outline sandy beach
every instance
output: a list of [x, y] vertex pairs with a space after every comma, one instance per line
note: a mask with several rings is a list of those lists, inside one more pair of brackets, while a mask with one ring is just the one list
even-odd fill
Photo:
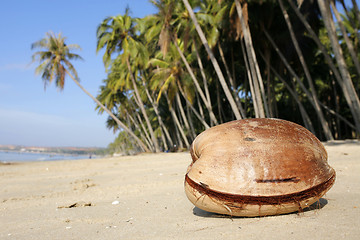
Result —
[[195, 208], [185, 196], [183, 185], [185, 171], [191, 160], [190, 153], [143, 154], [134, 156], [101, 159], [20, 163], [0, 166], [0, 239], [360, 239], [360, 141], [337, 141], [324, 144], [328, 152], [330, 165], [338, 172], [335, 185], [320, 201], [320, 209], [316, 207], [304, 212], [277, 216], [250, 218], [235, 218], [209, 213]]

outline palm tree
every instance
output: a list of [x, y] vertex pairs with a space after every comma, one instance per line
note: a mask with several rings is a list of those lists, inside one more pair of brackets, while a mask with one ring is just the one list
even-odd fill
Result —
[[[186, 48], [189, 36], [192, 35], [193, 28], [188, 23], [187, 10], [178, 2], [171, 0], [166, 1], [152, 1], [154, 5], [158, 8], [159, 12], [158, 14], [146, 17], [146, 21], [151, 23], [146, 31], [151, 34], [146, 34], [146, 38], [148, 42], [158, 40], [158, 44], [162, 52], [164, 57], [166, 56], [171, 43], [173, 43], [185, 66], [200, 96], [208, 110], [211, 122], [217, 124], [217, 120], [212, 108], [210, 98], [206, 97], [194, 73], [194, 71], [191, 67], [185, 55]], [[178, 33], [183, 33], [183, 38], [182, 45], [184, 46], [183, 51], [179, 46], [181, 43], [178, 38]], [[206, 83], [204, 85], [207, 96], [209, 96]], [[176, 15], [176, 18], [172, 17]]]
[[[149, 86], [146, 85], [145, 77], [143, 74], [142, 79], [142, 81], [144, 88], [146, 94], [151, 104], [152, 105], [158, 120], [161, 131], [161, 136], [163, 141], [164, 147], [164, 148], [168, 150], [169, 149], [167, 145], [166, 140], [167, 139], [168, 143], [169, 141], [170, 146], [173, 146], [174, 144], [167, 128], [164, 123], [160, 114], [159, 109], [158, 103], [154, 100], [149, 91]], [[165, 135], [166, 137], [167, 138], [165, 140]]]
[[288, 14], [283, 4], [282, 0], [278, 0], [284, 16], [286, 24], [287, 24], [293, 44], [298, 55], [301, 64], [303, 68], [304, 72], [309, 84], [311, 91], [310, 93], [313, 100], [314, 106], [315, 109], [317, 113], [325, 134], [327, 140], [334, 140], [334, 139], [331, 132], [327, 122], [321, 110], [318, 97], [317, 96], [315, 87], [308, 67], [305, 61], [305, 59], [301, 50], [299, 44], [297, 40]]
[[334, 24], [331, 13], [329, 0], [322, 1], [318, 0], [319, 8], [325, 24], [335, 57], [339, 67], [340, 73], [343, 79], [344, 85], [347, 90], [350, 94], [351, 98], [352, 106], [356, 113], [356, 117], [354, 118], [355, 122], [358, 127], [358, 135], [360, 128], [360, 102], [353, 84], [345, 61], [341, 47], [340, 47], [338, 39], [336, 35], [335, 30]]
[[211, 49], [210, 48], [206, 38], [198, 22], [194, 12], [188, 0], [183, 0], [183, 2], [190, 15], [191, 18], [195, 26], [195, 28], [208, 54], [216, 72], [218, 76], [220, 83], [229, 102], [232, 110], [237, 120], [238, 119], [242, 119], [240, 112], [232, 95], [231, 92], [228, 87], [223, 74], [217, 61]]
[[[246, 119], [246, 114], [242, 106], [237, 86], [235, 86], [235, 75], [230, 74], [230, 69], [227, 61], [225, 55], [225, 50], [230, 43], [228, 38], [224, 38], [228, 33], [225, 26], [228, 21], [230, 20], [226, 18], [232, 16], [229, 13], [231, 9], [231, 4], [227, 4], [219, 1], [213, 1], [209, 0], [199, 4], [202, 9], [196, 13], [200, 25], [203, 30], [207, 40], [210, 48], [214, 50], [218, 48], [221, 60], [227, 77], [230, 85], [230, 89], [232, 93], [236, 103], [237, 107], [240, 111], [241, 116]], [[196, 46], [198, 38], [193, 37], [192, 45], [195, 50], [196, 56], [198, 60], [199, 66], [202, 76], [204, 80], [204, 87], [206, 80], [204, 76], [204, 69], [202, 69], [202, 61], [200, 57]], [[231, 52], [231, 56], [233, 57], [233, 52]], [[221, 45], [225, 43], [224, 47]]]
[[[154, 67], [152, 78], [150, 80], [151, 85], [154, 90], [158, 89], [159, 93], [157, 99], [158, 103], [163, 93], [168, 101], [169, 110], [180, 133], [185, 143], [186, 147], [190, 146], [185, 133], [175, 113], [173, 101], [174, 99], [178, 102], [177, 107], [182, 108], [182, 104], [179, 104], [178, 91], [179, 82], [185, 73], [181, 65], [180, 56], [175, 53], [177, 53], [175, 49], [174, 45], [171, 44], [166, 56], [162, 56], [163, 52], [160, 52], [153, 58], [149, 61], [149, 66]], [[185, 126], [188, 131], [189, 129], [189, 125], [185, 121]], [[182, 110], [179, 111], [182, 112]]]
[[329, 15], [324, 2], [318, 1], [319, 6], [322, 11], [323, 16], [327, 31], [332, 44], [335, 57], [338, 62], [339, 70], [336, 67], [326, 49], [321, 42], [319, 38], [298, 8], [291, 0], [288, 0], [288, 2], [291, 7], [306, 28], [308, 32], [317, 45], [319, 49], [322, 53], [324, 55], [325, 59], [339, 84], [341, 87], [346, 101], [352, 114], [356, 127], [356, 131], [360, 134], [360, 104], [358, 96], [352, 83], [345, 63], [343, 57], [341, 49], [338, 45], [336, 34], [334, 32]]
[[338, 24], [342, 33], [342, 36], [345, 41], [347, 48], [348, 46], [348, 51], [354, 64], [358, 74], [359, 77], [360, 75], [360, 64], [359, 60], [357, 56], [357, 53], [354, 48], [353, 44], [348, 36], [345, 26], [335, 5], [335, 4], [332, 0], [330, 3], [332, 8]]
[[[250, 30], [248, 24], [247, 24], [243, 15], [243, 9], [239, 0], [235, 0], [236, 9], [239, 16], [240, 21], [244, 38], [245, 46], [246, 51], [253, 85], [256, 94], [253, 96], [254, 100], [257, 104], [257, 107], [261, 118], [265, 118], [265, 115], [269, 116], [268, 106], [267, 103], [264, 88], [262, 79], [257, 61], [252, 41]], [[265, 112], [263, 111], [265, 106]]]
[[41, 64], [35, 70], [37, 74], [41, 74], [43, 79], [45, 88], [49, 84], [55, 79], [56, 87], [63, 91], [66, 76], [67, 74], [80, 88], [113, 118], [119, 126], [131, 136], [139, 145], [144, 151], [148, 152], [149, 150], [139, 138], [123, 123], [109, 110], [86, 90], [79, 82], [79, 78], [75, 69], [70, 60], [82, 59], [79, 55], [71, 52], [74, 49], [80, 49], [79, 45], [73, 44], [67, 46], [65, 42], [66, 38], [61, 35], [61, 32], [57, 35], [51, 32], [46, 33], [46, 37], [32, 44], [31, 49], [39, 48], [44, 50], [36, 52], [32, 55], [33, 62], [38, 62]]
[[156, 152], [160, 152], [160, 149], [152, 127], [139, 92], [133, 70], [130, 64], [130, 58], [141, 60], [146, 52], [145, 47], [138, 41], [135, 38], [134, 20], [126, 13], [124, 16], [120, 15], [113, 17], [109, 17], [104, 20], [98, 28], [97, 33], [98, 42], [97, 43], [97, 53], [101, 48], [106, 48], [103, 58], [105, 66], [109, 66], [111, 62], [111, 55], [116, 52], [122, 53], [119, 56], [127, 67], [128, 73], [132, 82], [133, 88], [135, 92], [136, 101], [137, 101], [147, 125]]

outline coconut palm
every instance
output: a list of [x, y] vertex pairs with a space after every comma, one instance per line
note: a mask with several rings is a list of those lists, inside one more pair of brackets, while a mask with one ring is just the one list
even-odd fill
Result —
[[65, 78], [67, 75], [91, 98], [113, 118], [119, 126], [131, 136], [139, 145], [144, 151], [150, 151], [139, 138], [122, 122], [108, 109], [86, 90], [79, 82], [79, 78], [77, 72], [71, 62], [73, 60], [82, 59], [79, 55], [71, 52], [73, 50], [80, 49], [79, 45], [74, 44], [68, 45], [65, 42], [66, 38], [61, 35], [61, 33], [57, 34], [50, 32], [46, 33], [46, 37], [32, 44], [31, 49], [39, 48], [43, 50], [36, 52], [32, 55], [33, 62], [38, 62], [41, 64], [35, 70], [37, 74], [41, 74], [42, 80], [43, 78], [45, 88], [49, 84], [55, 79], [56, 86], [61, 90], [63, 90], [65, 83]]
[[352, 106], [357, 114], [355, 119], [356, 123], [360, 128], [360, 101], [357, 95], [346, 64], [341, 47], [340, 47], [338, 39], [335, 30], [333, 19], [331, 13], [329, 0], [322, 1], [318, 0], [319, 8], [325, 24], [335, 57], [339, 67], [340, 73], [343, 79], [345, 87], [350, 94], [352, 98]]
[[101, 49], [105, 48], [103, 59], [105, 66], [109, 66], [111, 62], [111, 57], [113, 53], [122, 53], [118, 56], [122, 59], [123, 64], [127, 66], [128, 73], [130, 78], [137, 102], [141, 110], [143, 117], [144, 117], [156, 152], [160, 151], [157, 139], [155, 135], [146, 111], [138, 89], [138, 84], [134, 75], [134, 70], [130, 64], [130, 60], [136, 59], [141, 61], [145, 57], [146, 51], [142, 43], [136, 40], [134, 24], [135, 26], [135, 22], [127, 13], [125, 14], [106, 18], [100, 25], [97, 30], [97, 52]]
[[[259, 117], [264, 118], [266, 113], [267, 116], [269, 116], [269, 113], [263, 83], [259, 68], [256, 57], [252, 41], [252, 39], [249, 27], [245, 19], [243, 12], [243, 8], [239, 0], [235, 0], [236, 9], [239, 16], [240, 21], [245, 44], [245, 49], [246, 51], [250, 69], [251, 77], [254, 88], [256, 94], [253, 96], [254, 100], [257, 104], [258, 111], [259, 113]], [[265, 112], [263, 111], [265, 106]]]
[[348, 105], [353, 117], [356, 127], [356, 131], [360, 134], [360, 102], [357, 94], [348, 72], [346, 65], [344, 61], [342, 52], [339, 46], [336, 35], [332, 26], [332, 19], [330, 19], [330, 16], [324, 2], [318, 1], [319, 6], [322, 10], [321, 14], [322, 13], [328, 34], [330, 40], [333, 45], [333, 49], [335, 57], [338, 62], [339, 70], [335, 65], [331, 57], [317, 35], [312, 28], [304, 16], [300, 11], [296, 5], [290, 0], [287, 1], [291, 7], [306, 28], [308, 32], [317, 45], [322, 54], [323, 54], [326, 61], [339, 84], [344, 94], [344, 97]]
[[[180, 132], [181, 136], [184, 141], [186, 146], [189, 147], [190, 145], [187, 138], [182, 126], [181, 126], [175, 113], [174, 106], [174, 100], [177, 100], [177, 108], [182, 108], [181, 102], [179, 104], [178, 87], [183, 77], [185, 72], [181, 64], [180, 58], [175, 49], [175, 47], [172, 43], [165, 58], [162, 52], [159, 52], [155, 58], [153, 58], [149, 61], [149, 65], [154, 68], [152, 77], [150, 80], [151, 88], [159, 92], [157, 99], [158, 103], [163, 93], [167, 100], [170, 112], [177, 126], [178, 131]], [[189, 130], [189, 124], [185, 121], [184, 121], [186, 129]], [[182, 110], [179, 111], [182, 112]]]
[[345, 25], [342, 20], [340, 16], [340, 14], [337, 9], [334, 2], [331, 1], [330, 4], [336, 18], [342, 34], [342, 36], [345, 41], [349, 53], [354, 64], [356, 71], [357, 69], [358, 76], [360, 76], [360, 64], [359, 60], [357, 56], [357, 51], [356, 51], [352, 42], [348, 36], [348, 34], [346, 30]]
[[[228, 64], [230, 61], [226, 60], [225, 51], [229, 49], [233, 45], [228, 41], [232, 39], [223, 36], [229, 36], [227, 31], [229, 20], [231, 4], [223, 2], [207, 0], [199, 4], [201, 10], [199, 10], [196, 14], [199, 24], [205, 35], [209, 46], [215, 53], [216, 47], [219, 51], [220, 58], [222, 63], [225, 70], [226, 75], [229, 85], [230, 83], [230, 90], [236, 103], [237, 107], [240, 111], [242, 118], [246, 118], [246, 114], [242, 106], [238, 91], [240, 89], [236, 85], [235, 75], [230, 73], [230, 68]], [[192, 42], [191, 40], [193, 50], [196, 55], [201, 74], [204, 80], [204, 87], [205, 85], [206, 77], [204, 77], [204, 69], [202, 69], [202, 60], [199, 56], [199, 52], [197, 49], [197, 43], [201, 44], [200, 38], [194, 36]], [[195, 30], [193, 35], [197, 35]], [[233, 52], [231, 52], [231, 56], [233, 57]], [[233, 58], [232, 59], [231, 63], [234, 63]]]
[[[189, 37], [192, 35], [193, 29], [192, 25], [188, 23], [189, 18], [186, 10], [181, 3], [171, 0], [165, 1], [151, 1], [159, 11], [159, 13], [146, 17], [145, 21], [149, 22], [147, 32], [145, 35], [148, 42], [156, 41], [165, 57], [172, 42], [173, 43], [185, 66], [197, 90], [209, 113], [211, 122], [217, 124], [217, 120], [215, 115], [213, 112], [209, 95], [206, 82], [204, 86], [207, 97], [205, 95], [195, 75], [194, 70], [190, 65], [186, 56], [185, 55], [186, 49], [189, 41]], [[183, 47], [182, 49], [178, 46], [182, 43]], [[177, 38], [180, 33], [180, 39]]]
[[300, 62], [304, 70], [304, 72], [311, 90], [310, 95], [311, 93], [312, 101], [315, 109], [320, 121], [327, 139], [328, 140], [334, 140], [334, 139], [331, 132], [327, 122], [321, 110], [318, 97], [317, 96], [314, 84], [308, 67], [306, 63], [301, 49], [295, 35], [291, 21], [282, 1], [283, 0], [278, 0], [284, 16], [286, 24], [287, 24], [293, 44], [298, 55], [299, 59]]
[[220, 83], [229, 102], [232, 110], [237, 120], [242, 118], [240, 112], [232, 95], [231, 92], [228, 87], [223, 74], [217, 61], [211, 49], [210, 48], [206, 38], [203, 31], [200, 26], [198, 22], [194, 12], [188, 0], [183, 0], [183, 2], [185, 6], [188, 11], [191, 18], [195, 26], [195, 28], [208, 54], [213, 65], [220, 82]]

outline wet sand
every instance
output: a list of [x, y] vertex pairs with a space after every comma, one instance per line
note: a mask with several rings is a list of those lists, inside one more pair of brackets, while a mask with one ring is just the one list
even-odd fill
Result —
[[135, 156], [100, 159], [23, 163], [0, 165], [0, 239], [208, 239], [360, 239], [360, 141], [337, 141], [324, 144], [328, 152], [330, 165], [337, 171], [337, 178], [334, 187], [319, 201], [321, 202], [308, 211], [277, 216], [250, 218], [235, 218], [209, 213], [194, 207], [185, 196], [183, 185], [185, 171], [191, 160], [189, 153], [142, 154]]

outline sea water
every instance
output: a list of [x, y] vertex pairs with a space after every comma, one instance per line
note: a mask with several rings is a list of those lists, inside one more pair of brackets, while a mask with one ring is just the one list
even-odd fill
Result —
[[9, 162], [19, 162], [40, 161], [49, 161], [62, 160], [66, 160], [85, 159], [90, 157], [87, 155], [71, 155], [53, 154], [47, 153], [49, 154], [42, 153], [38, 153], [18, 152], [10, 152], [0, 151], [0, 162], [6, 163]]

